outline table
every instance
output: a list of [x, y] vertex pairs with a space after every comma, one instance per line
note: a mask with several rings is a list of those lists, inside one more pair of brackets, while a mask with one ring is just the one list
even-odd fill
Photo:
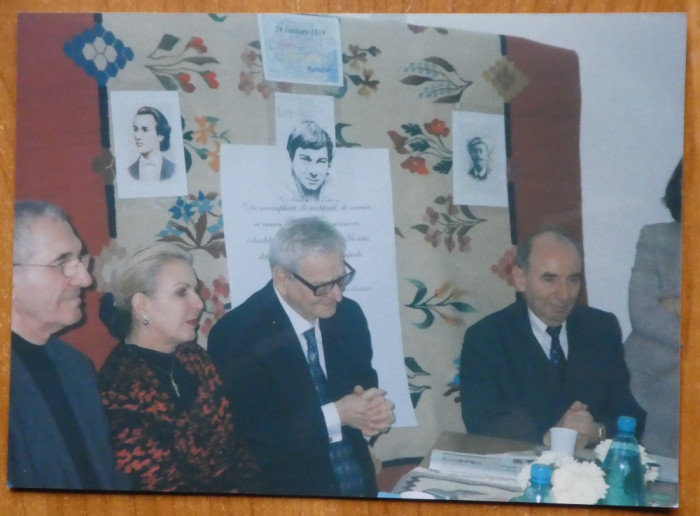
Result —
[[[429, 469], [432, 450], [439, 450], [464, 453], [489, 454], [511, 453], [518, 454], [531, 452], [535, 454], [542, 445], [534, 443], [455, 432], [443, 432], [418, 466], [403, 476], [396, 484], [392, 490], [395, 495], [407, 491], [421, 491], [443, 500], [506, 502], [522, 493], [519, 488], [512, 488], [499, 484], [479, 482], [472, 480], [461, 479], [441, 474]], [[656, 506], [667, 507], [677, 506], [678, 500], [678, 484], [665, 482], [653, 482], [647, 486], [647, 495], [651, 503]], [[592, 460], [591, 450], [585, 450], [580, 458], [584, 460]]]

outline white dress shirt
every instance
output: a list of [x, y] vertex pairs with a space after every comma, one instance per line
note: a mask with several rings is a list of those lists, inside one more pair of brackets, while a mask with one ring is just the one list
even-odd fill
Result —
[[[318, 320], [311, 323], [298, 314], [292, 307], [290, 307], [275, 288], [275, 292], [282, 306], [292, 325], [297, 337], [305, 358], [307, 357], [308, 347], [306, 339], [303, 335], [306, 331], [313, 327], [315, 333], [318, 350], [320, 364], [325, 375], [327, 375], [322, 337], [318, 324]], [[329, 437], [331, 443], [342, 441], [342, 433], [340, 417], [336, 407], [334, 403], [329, 403], [321, 406], [325, 421]]]

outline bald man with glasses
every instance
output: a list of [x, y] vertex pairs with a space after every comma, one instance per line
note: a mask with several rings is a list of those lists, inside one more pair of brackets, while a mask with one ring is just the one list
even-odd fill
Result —
[[95, 381], [95, 372], [91, 361], [79, 351], [54, 336], [83, 319], [82, 292], [94, 282], [88, 270], [90, 260], [64, 212], [54, 205], [40, 201], [18, 201], [15, 205], [13, 278], [12, 282], [11, 347], [8, 456], [8, 483], [9, 487], [56, 489], [125, 489], [129, 487], [127, 478], [116, 472], [106, 419]]
[[219, 320], [210, 333], [207, 349], [218, 369], [231, 404], [238, 431], [248, 442], [266, 478], [270, 494], [290, 495], [375, 497], [377, 493], [374, 467], [368, 450], [367, 439], [387, 430], [394, 421], [393, 405], [377, 387], [377, 375], [371, 365], [372, 347], [366, 319], [357, 303], [343, 296], [344, 288], [354, 279], [355, 271], [345, 260], [345, 240], [335, 227], [322, 219], [312, 217], [291, 220], [280, 229], [272, 241], [269, 256], [272, 279], [268, 284]]

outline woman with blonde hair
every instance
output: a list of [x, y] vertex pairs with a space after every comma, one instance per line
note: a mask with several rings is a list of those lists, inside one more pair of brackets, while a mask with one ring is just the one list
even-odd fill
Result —
[[172, 244], [158, 243], [132, 255], [114, 275], [110, 293], [104, 295], [101, 302], [100, 317], [112, 335], [120, 340], [106, 360], [99, 374], [99, 389], [110, 421], [111, 435], [117, 458], [117, 466], [131, 477], [137, 489], [153, 491], [225, 492], [256, 492], [260, 490], [259, 471], [246, 443], [236, 438], [228, 400], [221, 394], [221, 382], [206, 352], [194, 341], [203, 305], [197, 291], [198, 283], [189, 254]]

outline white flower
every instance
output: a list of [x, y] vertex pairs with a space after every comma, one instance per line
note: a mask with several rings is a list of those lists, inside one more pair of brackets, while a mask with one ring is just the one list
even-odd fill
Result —
[[597, 459], [602, 463], [603, 463], [611, 445], [612, 441], [611, 439], [607, 439], [598, 443], [594, 450]]
[[[569, 464], [576, 461], [573, 457], [550, 451], [544, 451], [535, 461], [533, 464], [536, 463], [548, 465], [554, 469], [566, 464]], [[531, 465], [527, 465], [522, 468], [517, 477], [517, 481], [524, 491], [527, 487], [530, 479], [531, 471]]]
[[605, 481], [602, 469], [592, 462], [578, 462], [574, 461], [555, 468], [552, 478], [552, 501], [556, 503], [573, 504], [584, 504], [591, 505], [605, 497], [608, 487]]
[[[639, 450], [641, 462], [645, 469], [644, 479], [646, 483], [656, 481], [659, 475], [659, 471], [658, 465], [654, 464], [643, 445], [639, 445]], [[606, 439], [598, 444], [594, 450], [597, 458], [602, 463], [603, 463], [611, 445], [612, 441], [611, 439]]]

